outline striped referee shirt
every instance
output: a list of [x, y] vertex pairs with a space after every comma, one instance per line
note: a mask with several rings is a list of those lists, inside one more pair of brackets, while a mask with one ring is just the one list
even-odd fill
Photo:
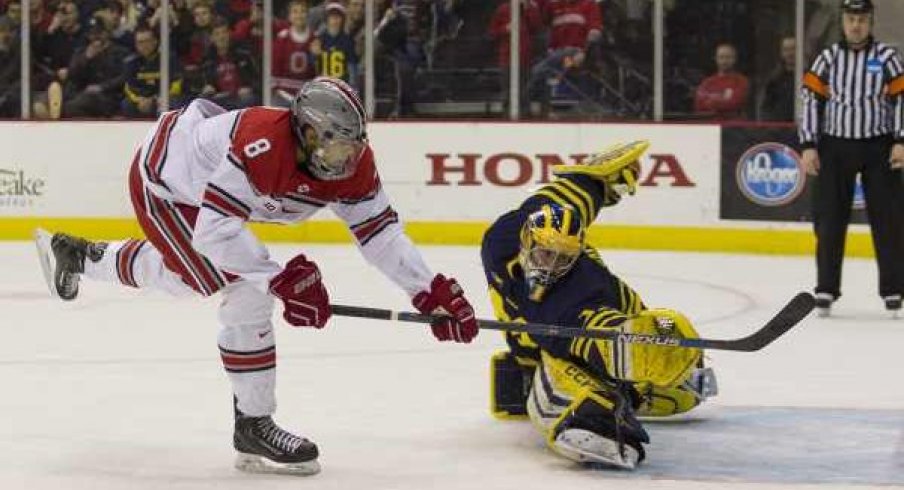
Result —
[[871, 38], [864, 49], [858, 50], [849, 49], [845, 42], [837, 43], [821, 52], [808, 72], [804, 75], [802, 92], [803, 115], [799, 130], [800, 142], [804, 148], [814, 148], [820, 134], [847, 139], [865, 139], [890, 134], [898, 141], [904, 140], [904, 65], [898, 52], [888, 45], [876, 42]]

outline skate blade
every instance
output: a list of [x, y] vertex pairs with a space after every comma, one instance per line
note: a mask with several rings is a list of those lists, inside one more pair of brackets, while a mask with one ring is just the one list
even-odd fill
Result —
[[634, 470], [639, 460], [639, 455], [635, 449], [626, 445], [624, 457], [620, 452], [617, 442], [602, 437], [589, 431], [578, 429], [568, 429], [559, 434], [551, 447], [559, 454], [573, 461], [602, 469], [613, 469]]
[[317, 460], [297, 463], [281, 463], [275, 462], [255, 454], [238, 453], [235, 462], [235, 468], [243, 472], [259, 474], [274, 474], [300, 476], [309, 476], [319, 473], [321, 468]]
[[39, 260], [44, 278], [49, 291], [52, 297], [61, 298], [54, 284], [54, 280], [55, 258], [51, 247], [52, 235], [43, 229], [39, 228], [35, 230], [35, 243]]

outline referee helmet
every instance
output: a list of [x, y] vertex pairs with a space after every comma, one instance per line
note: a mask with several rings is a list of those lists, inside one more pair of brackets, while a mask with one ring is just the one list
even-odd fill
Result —
[[842, 0], [841, 9], [844, 12], [848, 13], [865, 14], [872, 13], [874, 10], [874, 6], [872, 0]]

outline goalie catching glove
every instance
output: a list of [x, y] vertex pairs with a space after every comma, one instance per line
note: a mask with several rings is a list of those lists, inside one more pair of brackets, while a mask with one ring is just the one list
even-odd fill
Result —
[[427, 315], [438, 315], [443, 317], [431, 324], [432, 333], [438, 340], [443, 341], [453, 340], [457, 342], [469, 343], [478, 334], [478, 326], [473, 308], [465, 298], [462, 289], [455, 279], [446, 277], [438, 273], [431, 282], [429, 291], [423, 291], [414, 296], [412, 304], [421, 313]]
[[639, 160], [649, 147], [650, 143], [644, 139], [625, 144], [621, 143], [613, 145], [590, 157], [581, 164], [577, 165], [557, 165], [552, 167], [553, 173], [558, 176], [572, 174], [585, 175], [600, 181], [617, 196], [614, 200], [626, 195], [633, 195], [636, 191], [640, 169]]
[[[702, 357], [702, 350], [697, 348], [648, 344], [644, 343], [628, 343], [617, 339], [613, 341], [606, 341], [600, 351], [607, 370], [616, 379], [637, 383], [650, 383], [655, 386], [666, 387], [676, 386], [686, 379]], [[624, 334], [663, 335], [681, 338], [698, 338], [699, 336], [689, 320], [678, 311], [666, 309], [647, 309], [628, 319], [619, 329]]]
[[269, 290], [272, 295], [283, 301], [284, 305], [283, 317], [290, 324], [297, 327], [306, 327], [323, 328], [332, 314], [327, 291], [321, 280], [321, 274], [316, 264], [300, 254], [287, 263], [284, 269], [270, 281]]

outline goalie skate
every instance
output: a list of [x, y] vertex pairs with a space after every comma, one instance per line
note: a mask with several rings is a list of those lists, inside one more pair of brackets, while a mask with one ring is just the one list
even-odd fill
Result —
[[635, 469], [641, 457], [636, 449], [626, 444], [622, 445], [623, 453], [618, 442], [587, 430], [575, 428], [563, 430], [556, 438], [552, 446], [556, 452], [567, 458], [580, 463], [588, 463], [629, 470]]

